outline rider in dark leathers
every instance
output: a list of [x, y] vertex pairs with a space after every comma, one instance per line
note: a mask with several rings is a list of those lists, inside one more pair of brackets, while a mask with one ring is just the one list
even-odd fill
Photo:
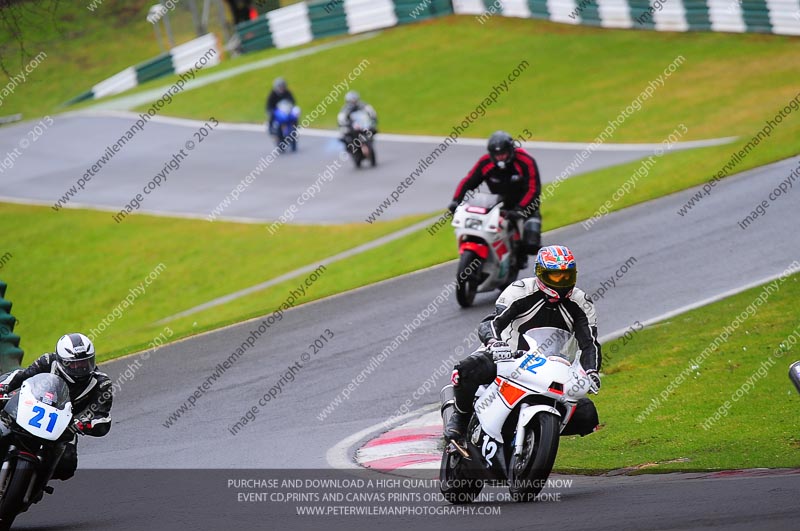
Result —
[[286, 99], [295, 105], [295, 99], [292, 93], [288, 88], [285, 78], [279, 77], [274, 80], [272, 89], [267, 98], [265, 108], [268, 118], [268, 130], [270, 134], [275, 134], [276, 130], [274, 115], [274, 113], [278, 103], [282, 100]]
[[[0, 394], [5, 395], [19, 388], [25, 380], [37, 374], [44, 373], [56, 374], [66, 381], [69, 391], [75, 420], [74, 429], [86, 435], [101, 437], [106, 435], [111, 428], [112, 382], [107, 375], [96, 368], [94, 347], [90, 339], [82, 334], [67, 334], [60, 338], [56, 347], [56, 352], [43, 354], [27, 368], [10, 373], [0, 384]], [[52, 478], [64, 480], [71, 478], [77, 467], [77, 435], [69, 442]], [[4, 456], [8, 444], [0, 442], [0, 459]]]

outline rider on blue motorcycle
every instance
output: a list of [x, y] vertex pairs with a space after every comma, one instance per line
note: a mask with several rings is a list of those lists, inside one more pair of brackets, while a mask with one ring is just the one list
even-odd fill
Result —
[[[478, 350], [457, 364], [452, 374], [453, 391], [455, 396], [454, 411], [445, 429], [445, 438], [463, 441], [472, 412], [475, 394], [480, 385], [491, 383], [497, 375], [495, 362], [512, 359], [517, 351], [529, 349], [524, 332], [535, 328], [546, 327], [560, 328], [574, 334], [581, 352], [580, 362], [587, 374], [591, 391], [596, 393], [600, 387], [601, 348], [597, 338], [597, 322], [594, 308], [583, 291], [575, 287], [577, 274], [576, 261], [571, 251], [565, 246], [548, 246], [539, 250], [536, 260], [536, 276], [516, 281], [503, 291], [496, 303], [495, 312], [486, 317], [479, 326], [479, 337], [486, 347]], [[561, 435], [588, 434], [594, 431], [599, 423], [596, 408], [590, 399], [581, 399], [573, 416]]]
[[270, 134], [276, 134], [276, 126], [274, 116], [275, 109], [281, 100], [288, 100], [295, 106], [295, 98], [287, 86], [285, 79], [281, 77], [279, 77], [274, 80], [272, 89], [268, 96], [266, 103], [266, 112], [268, 116], [269, 130]]
[[448, 207], [452, 214], [468, 192], [477, 188], [485, 181], [492, 193], [502, 196], [504, 204], [509, 212], [509, 219], [523, 219], [523, 231], [520, 243], [516, 250], [517, 258], [520, 270], [527, 267], [528, 256], [538, 252], [541, 241], [541, 218], [539, 212], [539, 199], [541, 188], [540, 175], [536, 160], [522, 148], [515, 148], [514, 141], [510, 134], [504, 131], [497, 131], [490, 136], [487, 147], [488, 153], [482, 156], [466, 176], [461, 180]]
[[[75, 333], [62, 336], [57, 343], [55, 352], [43, 354], [26, 369], [13, 371], [0, 383], [0, 395], [5, 395], [19, 388], [26, 379], [41, 373], [50, 373], [58, 375], [67, 383], [72, 404], [75, 429], [83, 434], [98, 437], [106, 435], [111, 428], [112, 382], [106, 374], [96, 369], [94, 344], [84, 334]], [[77, 466], [77, 434], [67, 445], [53, 476], [54, 479], [66, 480], [73, 476]], [[5, 455], [8, 445], [0, 440], [0, 463]]]

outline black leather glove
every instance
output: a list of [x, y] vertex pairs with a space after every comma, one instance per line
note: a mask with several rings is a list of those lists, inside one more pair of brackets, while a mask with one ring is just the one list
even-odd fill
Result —
[[593, 394], [597, 394], [601, 386], [601, 382], [599, 374], [596, 370], [590, 370], [586, 372], [586, 373], [589, 380], [590, 386], [589, 392]]
[[459, 202], [455, 200], [454, 200], [449, 203], [447, 208], [451, 214], [453, 214], [458, 206]]
[[523, 211], [520, 209], [516, 209], [516, 208], [507, 211], [506, 216], [509, 220], [514, 221], [521, 220], [519, 219], [524, 219], [525, 216]]

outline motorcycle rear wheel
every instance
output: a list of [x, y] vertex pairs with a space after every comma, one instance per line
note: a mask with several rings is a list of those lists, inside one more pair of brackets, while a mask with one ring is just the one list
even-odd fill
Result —
[[482, 264], [482, 260], [474, 251], [466, 250], [462, 254], [459, 262], [456, 283], [456, 297], [459, 305], [466, 308], [472, 305], [477, 291], [478, 284], [475, 278], [479, 275], [480, 267], [476, 267], [476, 263]]
[[521, 456], [513, 456], [509, 468], [509, 489], [512, 499], [517, 502], [534, 501], [536, 496], [543, 488], [552, 469], [558, 451], [560, 424], [557, 417], [550, 413], [539, 413], [534, 418], [533, 422], [528, 425]]
[[23, 498], [29, 486], [35, 470], [34, 465], [28, 461], [23, 459], [16, 459], [16, 465], [10, 473], [10, 478], [5, 486], [4, 492], [0, 501], [0, 531], [6, 531], [10, 529], [16, 517], [22, 509]]

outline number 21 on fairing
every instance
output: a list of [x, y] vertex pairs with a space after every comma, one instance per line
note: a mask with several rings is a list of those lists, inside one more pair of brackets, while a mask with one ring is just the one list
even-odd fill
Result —
[[[45, 414], [45, 409], [39, 406], [34, 406], [31, 411], [36, 414], [29, 420], [28, 424], [36, 428], [42, 428], [41, 422]], [[45, 429], [47, 432], [52, 433], [56, 423], [58, 419], [58, 413], [52, 411], [49, 416], [49, 421], [47, 426]]]

